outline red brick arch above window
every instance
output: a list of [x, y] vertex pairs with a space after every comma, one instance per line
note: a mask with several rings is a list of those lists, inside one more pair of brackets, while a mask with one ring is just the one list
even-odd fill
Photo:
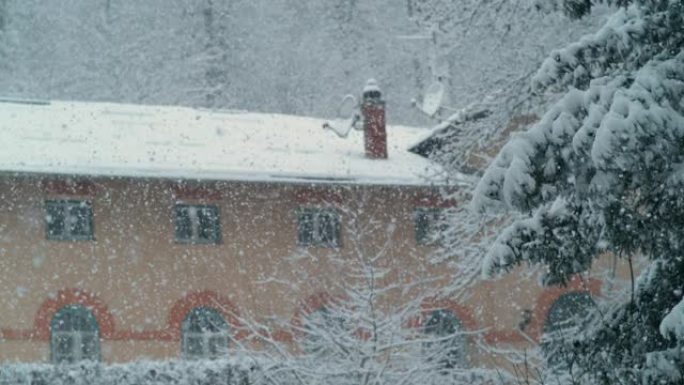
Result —
[[68, 288], [58, 291], [55, 295], [47, 299], [42, 303], [37, 312], [34, 319], [34, 326], [28, 338], [32, 339], [46, 341], [50, 339], [50, 324], [55, 313], [66, 306], [73, 305], [80, 305], [91, 311], [97, 321], [101, 339], [113, 339], [115, 335], [115, 327], [114, 318], [107, 307], [104, 301], [94, 294], [81, 289]]
[[[291, 321], [291, 331], [279, 331], [277, 336], [280, 340], [287, 341], [293, 341], [304, 336], [301, 330], [303, 324], [303, 319], [315, 312], [324, 308], [330, 304], [335, 304], [335, 303], [344, 305], [343, 298], [333, 296], [326, 292], [318, 292], [307, 297], [301, 301]], [[357, 333], [359, 338], [363, 338], [365, 334], [362, 330], [358, 330]]]
[[334, 297], [329, 294], [325, 292], [319, 292], [309, 296], [302, 300], [300, 304], [296, 310], [294, 316], [292, 320], [292, 324], [295, 328], [295, 329], [302, 325], [302, 318], [312, 313], [325, 307], [333, 301], [334, 301]]
[[169, 314], [167, 330], [172, 339], [180, 339], [181, 326], [183, 321], [187, 315], [192, 309], [200, 307], [210, 308], [217, 311], [222, 316], [235, 332], [234, 338], [243, 338], [247, 333], [241, 326], [236, 306], [226, 297], [220, 295], [214, 291], [207, 290], [203, 291], [192, 292], [187, 294], [176, 302], [171, 309]]
[[586, 293], [594, 297], [600, 295], [601, 285], [601, 281], [592, 278], [584, 279], [579, 275], [573, 277], [570, 281], [567, 286], [554, 286], [545, 288], [543, 292], [538, 296], [534, 308], [531, 312], [529, 323], [524, 330], [517, 329], [493, 330], [487, 331], [484, 336], [487, 343], [527, 343], [531, 341], [539, 342], [542, 334], [544, 325], [548, 312], [555, 301], [564, 294], [576, 292]]
[[418, 327], [422, 327], [424, 323], [428, 318], [431, 312], [438, 310], [445, 310], [451, 312], [460, 322], [465, 331], [473, 331], [477, 329], [477, 324], [474, 317], [473, 317], [471, 309], [452, 300], [448, 299], [440, 299], [432, 298], [424, 301], [421, 306], [421, 314], [413, 326]]

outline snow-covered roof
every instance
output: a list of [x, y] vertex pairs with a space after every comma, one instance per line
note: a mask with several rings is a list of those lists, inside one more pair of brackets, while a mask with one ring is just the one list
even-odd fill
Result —
[[0, 172], [83, 175], [96, 176], [255, 181], [307, 182], [386, 185], [424, 185], [444, 183], [442, 168], [428, 160], [407, 150], [427, 132], [421, 128], [393, 126], [387, 128], [389, 158], [384, 160], [372, 160], [364, 157], [363, 132], [353, 130], [345, 140], [322, 128], [324, 120], [306, 117], [233, 111], [213, 111], [181, 107], [134, 105], [86, 102], [54, 102], [39, 103], [6, 101], [0, 103], [0, 143], [4, 144], [0, 156]]

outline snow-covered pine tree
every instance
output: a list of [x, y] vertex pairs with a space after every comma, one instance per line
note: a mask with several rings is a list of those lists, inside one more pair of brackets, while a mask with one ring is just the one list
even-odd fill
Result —
[[[551, 89], [563, 90], [567, 93], [529, 130], [513, 137], [502, 149], [477, 186], [472, 204], [478, 209], [505, 208], [525, 215], [505, 229], [487, 256], [484, 269], [489, 273], [525, 263], [540, 264], [547, 268], [546, 284], [562, 284], [575, 274], [587, 271], [602, 253], [609, 252], [630, 262], [635, 255], [644, 255], [651, 263], [636, 281], [629, 302], [606, 314], [570, 345], [574, 359], [573, 382], [594, 384], [681, 383], [682, 344], [660, 324], [681, 299], [684, 283], [684, 114], [684, 2], [680, 0], [620, 1], [620, 7], [599, 31], [551, 54], [533, 79], [533, 87], [539, 91]], [[592, 1], [567, 0], [556, 3], [571, 16], [581, 16], [591, 11]]]
[[[441, 130], [437, 130], [436, 139], [446, 145], [430, 153], [450, 168], [469, 173], [482, 170], [472, 167], [472, 158], [482, 158], [485, 165], [489, 160], [488, 153], [493, 141], [500, 141], [507, 136], [510, 126], [527, 125], [543, 112], [546, 105], [556, 99], [557, 95], [538, 95], [531, 92], [531, 79], [548, 53], [555, 48], [572, 42], [601, 25], [601, 18], [609, 9], [604, 5], [593, 14], [578, 20], [567, 18], [559, 12], [553, 12], [553, 4], [536, 0], [509, 1], [505, 0], [409, 0], [408, 13], [420, 30], [437, 32], [440, 45], [439, 54], [443, 56], [448, 64], [448, 102], [441, 116], [444, 120]], [[464, 121], [460, 111], [471, 109], [489, 108], [489, 114], [486, 118]]]
[[[435, 127], [433, 137], [414, 147], [414, 151], [428, 155], [454, 174], [454, 180], [475, 184], [480, 174], [496, 152], [502, 146], [510, 132], [526, 127], [538, 119], [545, 106], [557, 98], [558, 94], [534, 95], [531, 91], [531, 79], [547, 54], [553, 49], [566, 44], [599, 27], [601, 18], [608, 10], [604, 5], [593, 14], [580, 20], [569, 19], [559, 12], [554, 12], [555, 4], [530, 0], [511, 1], [503, 0], [408, 0], [407, 5], [411, 19], [421, 31], [436, 31], [440, 36], [439, 54], [448, 57], [451, 91], [442, 116], [445, 120]], [[495, 215], [486, 218], [470, 211], [466, 205], [458, 205], [446, 213], [451, 225], [447, 228], [442, 248], [431, 256], [435, 261], [452, 263], [460, 273], [453, 281], [453, 291], [458, 295], [480, 276], [479, 263], [482, 255], [497, 235], [497, 230], [512, 218]], [[462, 186], [450, 197], [459, 203], [471, 199], [472, 187]], [[474, 174], [471, 179], [464, 174]]]
[[[261, 364], [259, 369], [265, 385], [423, 385], [493, 383], [503, 377], [492, 370], [471, 366], [467, 352], [475, 353], [482, 345], [476, 343], [478, 336], [465, 330], [457, 315], [439, 305], [438, 293], [434, 288], [435, 278], [413, 266], [398, 265], [390, 245], [396, 241], [396, 225], [378, 217], [388, 214], [368, 194], [353, 188], [355, 207], [341, 207], [333, 202], [321, 205], [340, 212], [345, 219], [343, 238], [345, 254], [333, 250], [326, 256], [317, 256], [307, 253], [289, 257], [293, 265], [286, 270], [299, 274], [290, 283], [294, 290], [301, 291], [313, 283], [313, 287], [326, 287], [326, 292], [305, 303], [293, 321], [281, 320], [282, 330], [291, 330], [292, 340], [274, 338], [273, 326], [246, 318], [240, 319], [251, 337], [234, 342], [235, 353], [252, 357]], [[308, 259], [336, 270], [334, 276], [309, 275], [301, 266]], [[425, 263], [416, 255], [418, 264]], [[255, 351], [253, 343], [262, 348]]]

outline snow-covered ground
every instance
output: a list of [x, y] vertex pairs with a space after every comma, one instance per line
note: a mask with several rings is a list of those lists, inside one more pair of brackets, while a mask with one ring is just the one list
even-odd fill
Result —
[[204, 385], [220, 384], [225, 385], [256, 385], [259, 371], [253, 361], [242, 359], [223, 359], [221, 360], [186, 361], [165, 361], [161, 362], [141, 361], [125, 364], [102, 365], [98, 363], [86, 362], [74, 365], [68, 365], [58, 366], [46, 364], [12, 364], [0, 366], [0, 385], [136, 385], [155, 385], [170, 384], [183, 385], [187, 384]]

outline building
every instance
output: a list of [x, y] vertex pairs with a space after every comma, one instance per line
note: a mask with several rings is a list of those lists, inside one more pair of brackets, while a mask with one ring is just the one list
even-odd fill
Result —
[[[426, 130], [407, 127], [385, 127], [384, 104], [377, 88], [365, 89], [362, 106], [364, 127], [342, 140], [323, 128], [322, 119], [228, 111], [209, 111], [186, 108], [101, 103], [8, 101], [0, 103], [0, 172], [0, 362], [72, 362], [84, 359], [121, 362], [142, 358], [210, 357], [227, 343], [231, 327], [239, 323], [236, 314], [291, 319], [304, 306], [313, 307], [327, 291], [326, 281], [336, 279], [320, 256], [351, 253], [345, 246], [350, 235], [349, 216], [367, 217], [391, 230], [368, 234], [369, 247], [378, 246], [390, 237], [387, 265], [394, 267], [392, 279], [406, 280], [418, 274], [434, 279], [436, 287], [449, 284], [453, 271], [426, 258], [436, 247], [431, 235], [442, 208], [458, 203], [442, 199], [441, 190], [468, 186], [472, 181], [464, 175], [448, 181], [439, 165], [408, 150], [430, 135]], [[469, 330], [483, 330], [486, 342], [524, 346], [540, 338], [549, 314], [561, 314], [551, 306], [567, 292], [598, 294], [601, 282], [576, 280], [567, 288], [541, 288], [518, 274], [479, 284], [463, 302], [442, 298], [437, 303]], [[520, 292], [513, 301], [500, 293]], [[283, 290], [283, 283], [296, 284], [296, 290]], [[302, 274], [320, 278], [314, 281], [302, 280]], [[470, 362], [486, 362], [486, 358], [473, 356]]]

